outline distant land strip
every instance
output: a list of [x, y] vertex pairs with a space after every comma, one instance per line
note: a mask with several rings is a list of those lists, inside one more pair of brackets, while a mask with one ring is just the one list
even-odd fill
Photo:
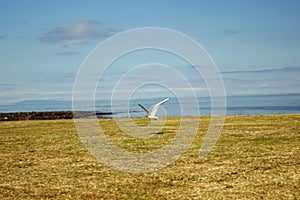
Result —
[[52, 120], [63, 119], [84, 118], [91, 118], [95, 116], [97, 116], [97, 118], [111, 118], [111, 115], [115, 114], [114, 113], [110, 112], [95, 112], [97, 113], [90, 111], [75, 111], [77, 112], [69, 111], [43, 111], [41, 112], [18, 112], [0, 113], [0, 121], [10, 121], [31, 120]]

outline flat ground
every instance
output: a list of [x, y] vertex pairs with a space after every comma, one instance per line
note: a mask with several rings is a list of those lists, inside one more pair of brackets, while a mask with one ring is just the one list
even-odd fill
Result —
[[[203, 159], [198, 159], [198, 152], [209, 124], [210, 117], [202, 117], [196, 137], [189, 149], [180, 159], [159, 171], [144, 173], [127, 173], [115, 170], [100, 163], [86, 150], [79, 138], [72, 120], [31, 121], [0, 122], [0, 199], [158, 199], [300, 199], [300, 115], [271, 115], [269, 116], [228, 116], [225, 121], [224, 128], [216, 146], [209, 156]], [[137, 139], [124, 134], [116, 125], [114, 121], [109, 119], [98, 120], [108, 136], [116, 145], [129, 151], [143, 152], [152, 151], [165, 145], [175, 136], [178, 129], [179, 117], [169, 117], [160, 134], [155, 135], [149, 139]], [[136, 124], [142, 126], [148, 123], [147, 119], [135, 119]], [[186, 116], [184, 120], [190, 120]]]

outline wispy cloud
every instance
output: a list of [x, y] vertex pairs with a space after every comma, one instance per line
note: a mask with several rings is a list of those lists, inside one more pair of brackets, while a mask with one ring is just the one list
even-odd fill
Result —
[[223, 30], [223, 33], [228, 36], [233, 35], [235, 35], [241, 32], [241, 29], [227, 29]]
[[284, 68], [258, 70], [232, 71], [222, 72], [222, 76], [226, 87], [226, 92], [231, 95], [242, 94], [268, 94], [293, 93], [298, 92], [300, 84], [300, 79], [298, 75], [300, 72], [300, 67], [282, 67]]
[[249, 73], [263, 73], [280, 72], [300, 72], [300, 67], [296, 66], [291, 66], [289, 67], [277, 68], [273, 69], [269, 69], [253, 70], [242, 70], [228, 71], [224, 71], [220, 73], [224, 74], [232, 74]]
[[17, 85], [15, 84], [1, 83], [0, 83], [0, 87], [12, 87]]
[[69, 45], [65, 44], [60, 46], [64, 48], [69, 48]]
[[73, 83], [75, 79], [76, 74], [71, 72], [64, 73], [57, 71], [40, 71], [42, 72], [37, 72], [35, 76], [36, 76], [36, 78], [35, 80], [37, 84], [41, 82], [48, 84], [49, 83], [53, 85], [58, 86], [55, 84], [63, 84], [62, 87], [67, 87], [71, 85], [73, 85]]
[[10, 84], [4, 83], [0, 83], [0, 90], [1, 92], [6, 91], [12, 90], [16, 88], [18, 86], [15, 84]]
[[101, 38], [105, 38], [111, 36], [115, 31], [114, 29], [105, 27], [101, 21], [93, 20], [82, 20], [72, 24], [69, 26], [62, 26], [56, 27], [52, 30], [48, 32], [43, 36], [39, 38], [39, 42], [50, 43], [69, 44], [73, 44], [88, 43]]
[[55, 54], [58, 56], [71, 55], [75, 55], [80, 53], [78, 52], [74, 52], [64, 51], [66, 52], [60, 52]]
[[5, 36], [1, 35], [0, 36], [0, 40], [4, 40], [5, 38]]

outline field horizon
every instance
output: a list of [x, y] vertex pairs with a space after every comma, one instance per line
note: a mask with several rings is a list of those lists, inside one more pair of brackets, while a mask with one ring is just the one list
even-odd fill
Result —
[[[0, 175], [0, 199], [150, 199], [299, 199], [300, 191], [300, 114], [278, 114], [276, 115], [239, 116], [226, 116], [222, 133], [215, 147], [206, 158], [200, 159], [198, 153], [209, 125], [210, 116], [201, 116], [197, 133], [190, 147], [183, 156], [166, 167], [153, 172], [141, 173], [129, 173], [116, 170], [105, 165], [96, 160], [87, 150], [81, 141], [76, 130], [73, 120], [37, 120], [0, 122], [0, 152], [1, 156]], [[125, 134], [118, 128], [114, 119], [99, 119], [99, 124], [103, 129], [110, 140], [116, 145], [125, 150], [140, 153], [154, 151], [164, 146], [177, 134], [179, 117], [167, 117], [161, 132], [148, 139], [136, 139]], [[137, 118], [132, 120], [139, 126], [145, 126], [149, 123], [148, 119]], [[192, 117], [181, 117], [188, 121]]]

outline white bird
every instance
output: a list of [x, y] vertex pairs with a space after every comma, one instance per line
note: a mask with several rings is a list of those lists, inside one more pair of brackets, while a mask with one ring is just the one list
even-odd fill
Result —
[[162, 101], [154, 105], [150, 113], [148, 110], [149, 109], [147, 109], [142, 105], [140, 103], [136, 103], [146, 112], [146, 117], [150, 119], [154, 119], [157, 120], [158, 118], [159, 117], [155, 116], [156, 113], [160, 105], [161, 105], [170, 99], [168, 98], [167, 98]]

